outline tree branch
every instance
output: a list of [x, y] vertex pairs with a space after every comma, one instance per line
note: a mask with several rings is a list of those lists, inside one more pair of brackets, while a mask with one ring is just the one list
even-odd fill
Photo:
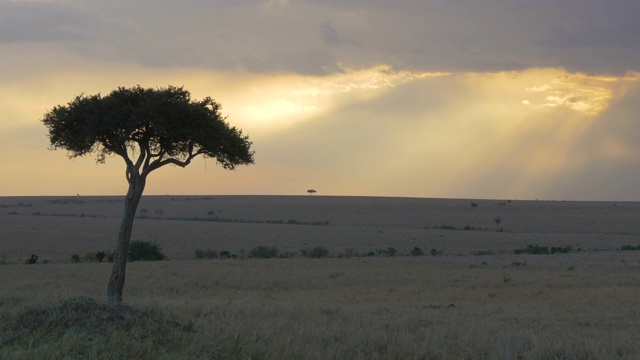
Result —
[[178, 166], [183, 167], [183, 168], [190, 164], [191, 160], [200, 155], [205, 153], [205, 150], [200, 150], [194, 153], [190, 153], [185, 160], [179, 160], [174, 158], [170, 158], [162, 160], [161, 158], [155, 160], [148, 165], [143, 171], [146, 177], [149, 173], [161, 167], [166, 165], [171, 164]]

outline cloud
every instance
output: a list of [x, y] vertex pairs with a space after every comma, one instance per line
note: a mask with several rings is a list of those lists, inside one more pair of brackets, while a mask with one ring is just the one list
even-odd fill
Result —
[[63, 42], [72, 43], [91, 40], [100, 22], [99, 18], [68, 4], [57, 2], [6, 1], [0, 1], [0, 43], [24, 43]]
[[[154, 176], [147, 193], [303, 193], [311, 186], [324, 194], [462, 197], [613, 199], [637, 197], [640, 128], [634, 118], [640, 104], [638, 67], [640, 63], [638, 2], [593, 0], [574, 2], [508, 0], [354, 1], [191, 1], [188, 5], [170, 0], [146, 1], [0, 1], [0, 146], [4, 153], [21, 150], [21, 155], [7, 162], [1, 188], [11, 194], [122, 193], [122, 161], [110, 158], [105, 166], [96, 167], [92, 159], [67, 160], [62, 152], [47, 152], [45, 128], [37, 122], [46, 110], [81, 93], [106, 93], [118, 86], [185, 86], [197, 99], [209, 95], [221, 102], [230, 122], [250, 135], [256, 149], [256, 165], [228, 173], [203, 160], [186, 169], [164, 169]], [[31, 181], [45, 173], [51, 174], [47, 183]]]
[[365, 68], [386, 64], [398, 70], [460, 72], [492, 72], [544, 67], [564, 68], [571, 72], [621, 75], [631, 70], [640, 70], [640, 20], [640, 3], [628, 0], [542, 1], [505, 0], [355, 1], [193, 1], [187, 5], [173, 1], [110, 1], [19, 2], [0, 0], [0, 42], [25, 45], [52, 41], [61, 48], [87, 58], [160, 67], [198, 67], [224, 71], [285, 72], [316, 75], [333, 73], [342, 67]]
[[[306, 121], [271, 134], [257, 141], [259, 162], [270, 164], [289, 164], [289, 174], [301, 174], [311, 171], [336, 174], [337, 178], [325, 184], [310, 177], [306, 180], [326, 193], [345, 194], [381, 193], [408, 196], [509, 198], [575, 198], [603, 199], [621, 191], [561, 192], [568, 181], [582, 182], [584, 188], [597, 186], [589, 178], [580, 176], [593, 170], [603, 156], [620, 167], [633, 167], [636, 161], [633, 142], [619, 143], [626, 133], [611, 130], [606, 136], [608, 144], [597, 153], [586, 155], [577, 149], [603, 141], [604, 134], [595, 133], [596, 125], [613, 114], [633, 108], [631, 103], [611, 103], [617, 88], [610, 81], [578, 75], [565, 76], [561, 71], [541, 69], [520, 73], [515, 77], [511, 73], [454, 75], [426, 78], [418, 78], [377, 91], [370, 97], [352, 100]], [[544, 106], [545, 92], [561, 93], [562, 98], [581, 91], [596, 95], [582, 97], [583, 108], [570, 101], [560, 101], [553, 107]], [[536, 87], [544, 91], [527, 106], [522, 103], [522, 96], [530, 94], [530, 89]], [[618, 79], [618, 86], [626, 82], [637, 84], [636, 78]], [[613, 182], [628, 183], [628, 179], [622, 178]], [[632, 100], [636, 95], [624, 94]]]

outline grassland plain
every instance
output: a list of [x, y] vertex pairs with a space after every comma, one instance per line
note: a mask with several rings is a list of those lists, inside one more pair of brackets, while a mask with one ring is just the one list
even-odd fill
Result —
[[[224, 196], [192, 197], [154, 196], [143, 199], [144, 216], [136, 221], [133, 238], [158, 242], [171, 260], [152, 263], [138, 262], [130, 263], [124, 295], [126, 304], [158, 317], [186, 325], [186, 329], [135, 326], [108, 329], [96, 335], [77, 328], [54, 337], [48, 323], [36, 328], [22, 326], [30, 321], [26, 309], [43, 308], [82, 295], [100, 300], [104, 297], [111, 264], [91, 262], [71, 263], [71, 255], [112, 249], [123, 205], [117, 197], [74, 197], [0, 198], [0, 255], [4, 254], [4, 265], [0, 267], [0, 316], [2, 321], [0, 359], [123, 358], [390, 359], [639, 359], [640, 349], [636, 334], [640, 333], [640, 252], [616, 250], [626, 244], [640, 245], [640, 203], [610, 203], [330, 197]], [[282, 252], [322, 245], [331, 251], [332, 258], [195, 260], [194, 249], [225, 249], [238, 254], [257, 245], [276, 246]], [[528, 244], [563, 247], [571, 246], [574, 251], [567, 254], [545, 255], [513, 254]], [[350, 248], [359, 253], [390, 247], [398, 249], [397, 256], [335, 258]], [[50, 263], [31, 265], [22, 264], [33, 253]], [[424, 249], [427, 256], [406, 256], [416, 246]], [[28, 334], [7, 343], [19, 331]], [[437, 249], [442, 255], [429, 256], [430, 249]], [[299, 224], [329, 222], [327, 226]]]

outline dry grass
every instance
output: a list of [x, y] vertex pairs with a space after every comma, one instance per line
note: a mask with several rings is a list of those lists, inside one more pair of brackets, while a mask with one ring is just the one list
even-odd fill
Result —
[[[215, 197], [210, 200], [171, 201], [152, 198], [167, 218], [170, 212], [206, 217], [206, 208], [229, 213], [221, 216], [248, 219], [296, 219], [302, 221], [330, 220], [329, 227], [150, 220], [138, 221], [134, 238], [159, 241], [172, 261], [130, 264], [124, 296], [126, 304], [158, 317], [194, 327], [193, 334], [173, 328], [151, 333], [138, 326], [126, 332], [108, 327], [101, 337], [73, 331], [58, 339], [39, 332], [0, 349], [0, 359], [52, 358], [149, 358], [360, 359], [640, 359], [640, 347], [635, 338], [640, 331], [638, 284], [640, 276], [637, 252], [614, 250], [625, 244], [638, 244], [638, 204], [523, 203], [481, 202], [478, 208], [471, 208], [468, 201], [400, 199], [278, 198], [257, 197], [252, 208], [250, 198]], [[79, 295], [103, 299], [111, 264], [70, 263], [70, 254], [109, 248], [117, 228], [118, 205], [103, 218], [38, 216], [25, 214], [0, 216], [4, 224], [0, 252], [7, 251], [9, 264], [0, 267], [0, 315], [5, 324], [14, 324], [27, 309], [49, 307]], [[363, 250], [393, 246], [403, 251], [419, 245], [427, 252], [433, 247], [443, 250], [443, 256], [344, 259], [192, 260], [194, 248], [247, 249], [259, 245], [274, 245], [284, 250], [321, 245], [338, 252], [350, 247]], [[542, 245], [582, 247], [582, 252], [550, 256], [514, 255], [513, 250], [524, 246], [524, 240]], [[493, 216], [501, 216], [505, 232], [436, 230], [423, 227], [442, 224], [490, 227]], [[55, 204], [43, 202], [42, 213], [74, 209], [79, 214], [92, 210], [73, 207], [93, 205], [97, 214], [99, 203]], [[22, 265], [19, 261], [32, 252], [54, 261], [50, 264]], [[4, 326], [0, 335], [8, 339], [16, 328]], [[492, 250], [492, 255], [472, 256], [474, 250]], [[603, 219], [601, 227], [586, 225], [595, 219]], [[557, 216], [563, 219], [548, 227], [543, 226]], [[7, 240], [9, 234], [22, 241]], [[271, 206], [271, 213], [260, 206]]]

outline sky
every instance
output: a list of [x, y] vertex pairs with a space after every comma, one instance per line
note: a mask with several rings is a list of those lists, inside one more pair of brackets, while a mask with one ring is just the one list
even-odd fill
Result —
[[245, 194], [306, 195], [308, 188], [318, 191], [314, 196], [332, 195], [544, 200], [640, 200], [640, 3], [636, 0], [205, 0], [184, 1], [168, 0], [0, 0], [0, 196], [53, 195], [121, 195], [127, 191], [124, 162], [116, 156], [99, 165], [92, 156], [70, 160], [64, 150], [50, 151], [43, 114], [81, 94], [107, 94], [119, 86], [184, 86], [196, 100], [209, 96], [219, 102], [228, 122], [251, 137], [256, 164], [227, 171], [210, 159], [198, 159], [186, 168], [164, 166], [150, 175], [145, 193], [154, 195]]

